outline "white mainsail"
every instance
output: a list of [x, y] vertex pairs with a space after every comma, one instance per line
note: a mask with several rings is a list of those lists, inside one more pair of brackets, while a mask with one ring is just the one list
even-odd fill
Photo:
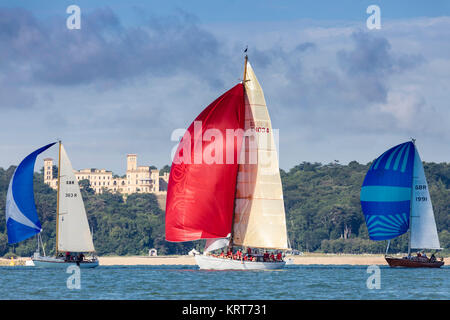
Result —
[[93, 252], [95, 251], [82, 197], [80, 191], [79, 186], [70, 161], [62, 144], [60, 146], [60, 177], [59, 196], [58, 229], [57, 243], [58, 251], [81, 252]]
[[410, 226], [411, 248], [420, 249], [441, 249], [438, 236], [433, 210], [430, 196], [422, 162], [416, 148], [415, 153], [413, 179], [413, 187]]
[[241, 156], [242, 160], [245, 156], [245, 163], [241, 163], [238, 170], [236, 192], [234, 221], [233, 226], [233, 243], [240, 246], [280, 249], [288, 249], [284, 202], [276, 148], [270, 119], [263, 92], [249, 62], [246, 63], [246, 76], [244, 80], [245, 92], [245, 131], [249, 132], [250, 128], [254, 134], [244, 137]]

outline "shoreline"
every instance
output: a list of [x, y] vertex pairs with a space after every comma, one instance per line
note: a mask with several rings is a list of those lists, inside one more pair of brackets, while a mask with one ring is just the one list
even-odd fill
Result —
[[[384, 265], [388, 266], [383, 254], [308, 254], [295, 256], [291, 255], [287, 256], [286, 259], [292, 259], [292, 265]], [[173, 256], [100, 256], [99, 258], [100, 266], [120, 266], [143, 265], [192, 265], [192, 266], [196, 265], [194, 257], [186, 255], [175, 255]], [[25, 265], [25, 262], [31, 260], [29, 257], [19, 257], [14, 259], [14, 264], [19, 266], [21, 265]], [[0, 266], [11, 266], [11, 260], [9, 259], [0, 258]], [[444, 257], [445, 265], [449, 265], [450, 261], [450, 257]], [[395, 255], [400, 257], [401, 255]]]

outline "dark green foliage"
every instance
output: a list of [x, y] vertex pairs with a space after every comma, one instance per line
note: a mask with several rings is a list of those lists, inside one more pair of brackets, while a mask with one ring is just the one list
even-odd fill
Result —
[[86, 189], [82, 189], [82, 194], [84, 199], [90, 225], [92, 229], [94, 242], [98, 254], [136, 255], [147, 254], [149, 249], [156, 248], [159, 254], [165, 254], [186, 253], [193, 244], [173, 244], [165, 241], [164, 217], [164, 213], [159, 207], [156, 197], [152, 194], [133, 194], [127, 197], [126, 202], [120, 194], [116, 193], [114, 194], [104, 190], [104, 193], [96, 195]]
[[[352, 161], [348, 165], [311, 163], [304, 162], [294, 167], [288, 172], [281, 171], [283, 186], [289, 239], [293, 248], [306, 251], [314, 251], [352, 253], [384, 253], [386, 246], [386, 241], [373, 241], [369, 240], [359, 200], [360, 189], [366, 173], [371, 163], [365, 165]], [[424, 166], [434, 210], [437, 226], [441, 241], [441, 246], [449, 250], [450, 235], [449, 231], [450, 223], [450, 164], [442, 163], [425, 163]], [[391, 241], [390, 252], [406, 252], [408, 245], [407, 234]]]
[[[287, 172], [281, 170], [286, 212], [288, 234], [292, 247], [298, 250], [340, 253], [385, 253], [386, 241], [377, 242], [369, 240], [359, 200], [359, 194], [362, 182], [370, 164], [363, 165], [354, 161], [345, 166], [337, 163], [325, 165], [318, 163], [301, 163]], [[108, 192], [96, 195], [86, 179], [80, 183], [90, 225], [93, 232], [94, 242], [98, 254], [103, 255], [109, 254], [128, 255], [147, 254], [150, 248], [156, 248], [159, 254], [185, 254], [194, 247], [199, 250], [203, 247], [204, 241], [181, 243], [172, 243], [165, 241], [164, 211], [159, 208], [156, 198], [153, 194], [132, 194], [125, 201], [122, 195]], [[442, 247], [448, 252], [450, 248], [450, 164], [424, 163], [437, 225]], [[43, 228], [42, 236], [47, 254], [52, 254], [55, 247], [55, 235], [56, 192], [44, 184], [42, 172], [34, 175], [35, 199], [36, 205]], [[4, 209], [9, 181], [16, 167], [11, 167], [6, 170], [0, 168], [0, 256], [13, 252], [20, 256], [32, 255], [36, 247], [36, 239], [32, 238], [14, 246], [8, 245], [7, 240]], [[405, 252], [408, 246], [406, 234], [391, 241], [390, 252]], [[170, 171], [170, 166], [165, 166], [161, 171]]]
[[160, 170], [159, 174], [162, 175], [167, 172], [168, 173], [170, 173], [171, 167], [167, 165], [166, 165]]
[[[155, 194], [132, 194], [124, 201], [122, 195], [106, 192], [96, 195], [90, 186], [88, 180], [81, 180], [80, 184], [88, 218], [93, 234], [94, 244], [99, 255], [113, 254], [124, 255], [148, 254], [149, 249], [156, 248], [159, 254], [185, 254], [193, 247], [193, 243], [180, 244], [165, 242], [164, 213], [159, 207]], [[54, 253], [56, 233], [56, 191], [47, 186], [43, 181], [43, 174], [35, 173], [34, 179], [35, 201], [39, 217], [43, 228], [42, 237], [47, 255]], [[36, 249], [36, 237], [31, 238], [13, 246], [7, 244], [7, 237], [5, 219], [5, 206], [7, 189], [15, 167], [11, 167], [6, 171], [0, 168], [0, 257], [13, 251], [20, 256], [30, 256]]]

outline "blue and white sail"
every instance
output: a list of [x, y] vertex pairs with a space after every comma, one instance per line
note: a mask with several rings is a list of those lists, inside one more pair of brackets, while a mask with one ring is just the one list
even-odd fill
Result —
[[436, 226], [435, 219], [430, 196], [422, 162], [416, 148], [415, 155], [415, 160], [413, 176], [413, 184], [410, 228], [411, 232], [410, 239], [410, 244], [411, 248], [420, 249], [441, 249]]
[[361, 204], [369, 234], [370, 240], [384, 240], [396, 238], [409, 230], [413, 176], [415, 153], [415, 145], [411, 142], [406, 142], [390, 149], [384, 153], [374, 161], [367, 173], [363, 183], [360, 196]]
[[26, 157], [19, 165], [16, 169], [11, 179], [7, 193], [6, 208], [6, 220], [8, 239], [8, 243], [13, 244], [29, 238], [42, 231], [41, 225], [38, 217], [34, 198], [33, 183], [34, 167], [37, 156], [55, 144], [51, 143], [35, 151]]

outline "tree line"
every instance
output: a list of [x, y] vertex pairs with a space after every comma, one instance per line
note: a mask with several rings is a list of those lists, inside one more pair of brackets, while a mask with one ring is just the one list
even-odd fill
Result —
[[[296, 166], [287, 172], [281, 171], [284, 194], [288, 234], [292, 247], [305, 251], [319, 251], [327, 253], [385, 253], [386, 241], [370, 241], [359, 199], [362, 183], [371, 163], [364, 165], [352, 160], [348, 165], [332, 163], [326, 165], [304, 162]], [[432, 201], [441, 247], [445, 248], [447, 253], [450, 251], [450, 235], [449, 231], [450, 223], [450, 164], [444, 163], [424, 163], [424, 168]], [[390, 252], [407, 252], [409, 235], [405, 234], [391, 241]]]
[[[334, 253], [384, 253], [386, 241], [370, 241], [358, 197], [362, 183], [370, 164], [360, 164], [353, 160], [347, 166], [336, 163], [328, 164], [304, 162], [287, 171], [280, 170], [283, 187], [288, 235], [291, 247], [300, 251]], [[132, 194], [125, 198], [120, 194], [107, 191], [101, 194], [95, 194], [87, 179], [80, 182], [81, 189], [96, 250], [99, 255], [137, 255], [148, 254], [149, 249], [156, 248], [159, 254], [185, 254], [194, 247], [199, 249], [204, 245], [204, 241], [173, 243], [165, 241], [164, 210], [159, 207], [156, 197], [152, 194]], [[423, 163], [427, 178], [440, 240], [446, 254], [450, 253], [450, 163]], [[54, 253], [56, 232], [56, 192], [43, 182], [43, 170], [34, 174], [35, 201], [39, 217], [43, 228], [42, 237], [47, 255]], [[22, 256], [30, 256], [36, 250], [36, 239], [32, 238], [15, 245], [8, 245], [5, 218], [5, 206], [7, 189], [15, 167], [12, 166], [6, 170], [0, 167], [0, 257], [13, 253]], [[407, 234], [391, 241], [390, 252], [406, 252], [408, 245]], [[165, 165], [164, 170], [169, 171], [170, 167]]]

